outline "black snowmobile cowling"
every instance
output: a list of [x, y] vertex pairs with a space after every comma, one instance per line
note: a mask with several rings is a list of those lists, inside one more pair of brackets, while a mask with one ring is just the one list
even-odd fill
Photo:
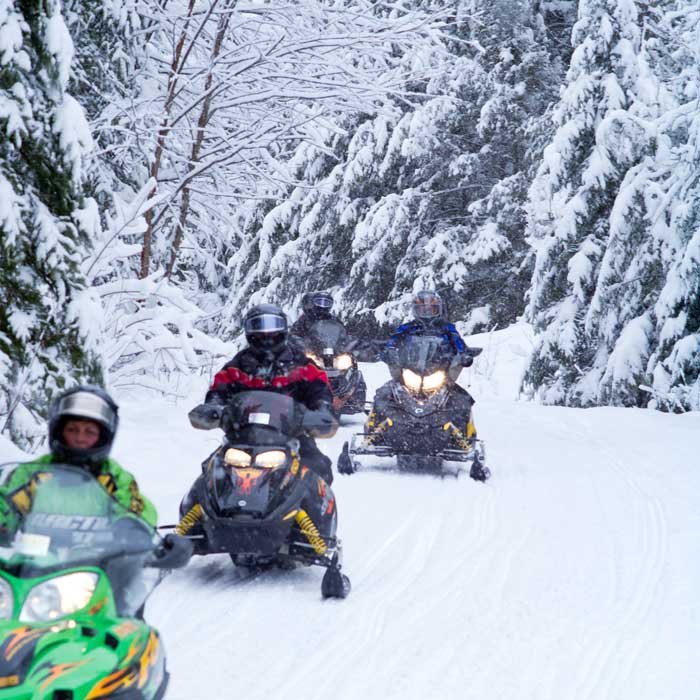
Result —
[[[439, 474], [458, 474], [466, 470], [474, 479], [483, 480], [490, 474], [486, 468], [483, 442], [476, 439], [471, 414], [474, 401], [470, 395], [456, 383], [464, 365], [462, 354], [456, 354], [441, 336], [412, 336], [396, 350], [392, 359], [392, 380], [378, 389], [364, 434], [353, 436], [351, 443], [345, 443], [338, 461], [338, 471], [347, 474], [364, 469], [384, 469], [406, 471], [427, 471]], [[470, 349], [471, 356], [479, 355], [480, 349]]]
[[317, 366], [326, 372], [333, 396], [333, 407], [336, 414], [351, 414], [363, 412], [366, 395], [366, 385], [353, 351], [358, 341], [350, 338], [343, 324], [335, 319], [322, 319], [316, 321], [310, 326], [307, 334], [299, 339], [307, 356]]
[[31, 462], [1, 466], [0, 481], [5, 488], [17, 476], [32, 475], [31, 488], [23, 492], [6, 490], [0, 498], [4, 515], [0, 537], [0, 696], [5, 700], [57, 700], [61, 698], [132, 698], [140, 700], [162, 700], [168, 681], [163, 644], [156, 630], [143, 621], [143, 604], [160, 577], [148, 573], [148, 568], [169, 569], [185, 566], [192, 552], [192, 543], [171, 534], [161, 539], [150, 526], [118, 503], [98, 480], [85, 469], [59, 463]]
[[[310, 411], [287, 395], [268, 391], [252, 390], [236, 394], [225, 407], [216, 407], [220, 426], [226, 434], [225, 442], [205, 463], [203, 472], [181, 504], [181, 520], [175, 531], [193, 539], [196, 554], [229, 553], [234, 564], [257, 568], [270, 566], [319, 565], [326, 568], [321, 589], [324, 597], [345, 597], [350, 589], [349, 579], [341, 572], [341, 542], [336, 538], [337, 514], [334, 494], [323, 479], [299, 462], [297, 437], [323, 429], [317, 422], [325, 420], [322, 413]], [[210, 408], [204, 405], [195, 409], [199, 417], [210, 414]]]

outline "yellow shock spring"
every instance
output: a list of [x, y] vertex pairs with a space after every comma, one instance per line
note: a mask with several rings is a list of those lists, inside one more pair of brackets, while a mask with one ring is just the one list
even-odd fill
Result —
[[301, 530], [301, 531], [306, 537], [316, 553], [320, 555], [324, 554], [327, 550], [327, 546], [318, 529], [305, 510], [300, 510], [297, 514], [295, 519]]
[[469, 452], [473, 446], [472, 444], [462, 431], [460, 431], [453, 423], [449, 422], [442, 427], [444, 431], [450, 430], [452, 435], [457, 443], [465, 452]]
[[175, 528], [175, 532], [177, 535], [184, 536], [201, 520], [203, 515], [201, 505], [197, 503], [185, 514]]
[[372, 444], [389, 428], [394, 424], [391, 418], [387, 418], [374, 429], [372, 433], [367, 436], [366, 441], [368, 444]]

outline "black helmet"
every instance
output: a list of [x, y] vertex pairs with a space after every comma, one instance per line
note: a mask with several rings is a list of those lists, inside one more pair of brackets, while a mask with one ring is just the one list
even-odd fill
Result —
[[288, 325], [285, 313], [279, 306], [272, 304], [262, 304], [253, 307], [248, 311], [244, 319], [244, 329], [247, 341], [254, 352], [265, 355], [274, 354], [278, 352], [286, 345], [288, 333]]
[[424, 290], [416, 293], [413, 298], [413, 311], [415, 319], [424, 323], [430, 323], [442, 319], [443, 313], [443, 303], [441, 297], [436, 292]]
[[[49, 410], [49, 447], [55, 459], [76, 466], [98, 467], [109, 456], [118, 425], [118, 407], [106, 391], [100, 387], [91, 385], [81, 385], [64, 392], [53, 401]], [[65, 442], [63, 434], [66, 422], [71, 419], [85, 419], [93, 421], [100, 427], [100, 437], [96, 445], [87, 449], [71, 448]]]
[[305, 314], [313, 320], [320, 319], [326, 319], [330, 317], [333, 304], [333, 297], [327, 292], [318, 291], [305, 294], [302, 299], [302, 308]]

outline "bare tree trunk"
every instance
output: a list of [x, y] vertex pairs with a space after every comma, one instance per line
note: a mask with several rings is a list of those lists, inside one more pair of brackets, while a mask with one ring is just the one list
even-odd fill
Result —
[[[203, 102], [197, 124], [196, 138], [193, 142], [189, 162], [189, 169], [190, 173], [195, 169], [199, 161], [204, 138], [209, 121], [212, 98], [214, 93], [211, 89], [214, 78], [214, 68], [221, 51], [224, 39], [230, 23], [231, 11], [237, 4], [237, 0], [227, 0], [224, 5], [212, 51], [210, 68], [206, 78], [204, 92], [207, 96]], [[188, 180], [182, 190], [179, 216], [176, 228], [176, 234], [172, 245], [170, 259], [166, 271], [166, 277], [171, 278], [175, 265], [177, 256], [182, 243], [190, 205], [190, 185]]]
[[[150, 172], [156, 183], [160, 169], [165, 142], [169, 131], [170, 110], [173, 104], [180, 72], [182, 68], [181, 60], [182, 54], [195, 5], [195, 0], [190, 0], [186, 21], [175, 48], [168, 81], [168, 86], [163, 117], [158, 133], [154, 158], [151, 165]], [[147, 226], [144, 236], [141, 258], [140, 278], [145, 278], [149, 275], [153, 229], [153, 210], [151, 207], [145, 215]], [[152, 197], [156, 190], [156, 184], [153, 190], [148, 195]]]

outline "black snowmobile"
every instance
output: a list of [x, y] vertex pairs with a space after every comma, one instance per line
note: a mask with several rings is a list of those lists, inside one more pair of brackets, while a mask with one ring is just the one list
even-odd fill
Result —
[[203, 465], [203, 472], [179, 507], [181, 519], [175, 532], [193, 538], [195, 554], [228, 553], [235, 565], [259, 570], [272, 567], [293, 568], [298, 564], [323, 566], [326, 570], [322, 583], [322, 597], [345, 598], [350, 590], [350, 580], [342, 572], [342, 547], [337, 535], [337, 509], [333, 492], [323, 479], [299, 461], [297, 436], [324, 427], [313, 425], [314, 414], [288, 396], [274, 392], [251, 390], [235, 395], [226, 407], [209, 404], [198, 405], [189, 415], [192, 426], [202, 429], [221, 427], [225, 433], [225, 442]]
[[[382, 470], [428, 472], [440, 475], [458, 475], [465, 472], [475, 479], [484, 481], [491, 474], [485, 464], [485, 451], [483, 441], [477, 439], [471, 421], [472, 397], [456, 383], [463, 366], [463, 356], [456, 355], [441, 336], [411, 336], [400, 348], [393, 349], [394, 355], [388, 362], [393, 378], [378, 390], [364, 432], [353, 436], [350, 443], [346, 442], [338, 460], [338, 471], [343, 474], [350, 474], [360, 470]], [[472, 357], [479, 355], [481, 348], [471, 348], [466, 352]]]
[[324, 319], [313, 322], [307, 335], [299, 338], [307, 355], [319, 368], [324, 370], [328, 376], [333, 397], [333, 409], [337, 415], [361, 413], [364, 409], [366, 394], [366, 384], [358, 365], [353, 351], [358, 342], [349, 337], [343, 324], [334, 319]]

